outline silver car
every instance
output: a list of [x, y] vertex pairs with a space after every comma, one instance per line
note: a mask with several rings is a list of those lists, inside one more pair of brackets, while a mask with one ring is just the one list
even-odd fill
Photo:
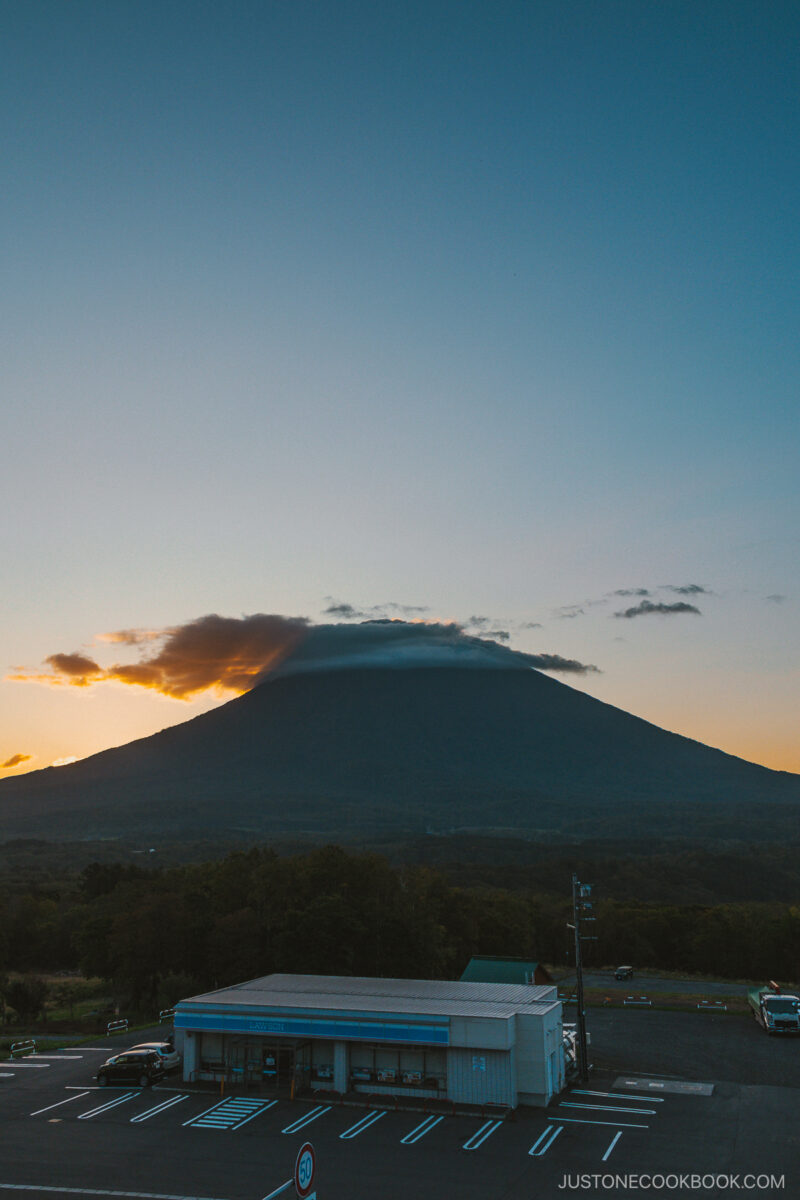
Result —
[[130, 1049], [138, 1051], [149, 1051], [157, 1054], [165, 1071], [170, 1071], [179, 1068], [181, 1064], [181, 1058], [175, 1049], [173, 1042], [152, 1042], [138, 1045]]

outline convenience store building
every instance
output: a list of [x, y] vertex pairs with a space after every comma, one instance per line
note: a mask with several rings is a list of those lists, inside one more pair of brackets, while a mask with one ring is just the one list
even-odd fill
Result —
[[351, 1092], [446, 1099], [459, 1104], [546, 1105], [564, 1086], [562, 1008], [554, 986], [275, 974], [184, 1000], [175, 1007], [175, 1044], [183, 1058], [184, 1081], [221, 1080], [294, 1095], [305, 1090]]

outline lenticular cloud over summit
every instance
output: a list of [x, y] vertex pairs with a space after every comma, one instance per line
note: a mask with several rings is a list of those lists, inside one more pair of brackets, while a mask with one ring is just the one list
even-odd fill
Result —
[[398, 668], [442, 666], [472, 668], [536, 669], [584, 674], [598, 668], [552, 654], [532, 654], [516, 651], [487, 638], [468, 635], [459, 623], [375, 618], [364, 622], [315, 625], [306, 618], [259, 613], [232, 619], [211, 614], [162, 630], [127, 630], [99, 636], [95, 641], [116, 647], [127, 646], [139, 652], [138, 661], [105, 666], [83, 652], [50, 654], [45, 660], [48, 673], [21, 671], [8, 677], [16, 681], [87, 688], [107, 681], [147, 688], [174, 699], [187, 699], [205, 690], [242, 693], [270, 679], [296, 674], [363, 668]]
[[532, 659], [537, 657], [512, 650], [495, 642], [467, 635], [457, 623], [410, 622], [382, 619], [355, 624], [322, 625], [311, 628], [286, 659], [273, 671], [265, 673], [264, 678], [303, 673], [372, 667], [399, 668], [442, 666], [473, 668], [494, 667], [528, 669], [536, 664]]

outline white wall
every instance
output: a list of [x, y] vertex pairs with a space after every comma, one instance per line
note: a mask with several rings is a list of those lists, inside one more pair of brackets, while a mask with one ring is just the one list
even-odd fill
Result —
[[516, 1094], [514, 1084], [514, 1052], [485, 1049], [464, 1049], [450, 1047], [447, 1058], [447, 1098], [459, 1103], [480, 1104], [488, 1102], [516, 1106]]

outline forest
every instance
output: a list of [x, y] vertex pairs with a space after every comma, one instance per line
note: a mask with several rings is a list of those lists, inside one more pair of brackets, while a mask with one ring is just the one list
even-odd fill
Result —
[[[537, 887], [533, 869], [512, 888], [499, 885], [504, 868], [396, 864], [379, 854], [328, 846], [283, 856], [270, 847], [237, 850], [218, 860], [163, 867], [127, 862], [98, 862], [32, 883], [29, 877], [7, 878], [0, 896], [0, 991], [7, 1006], [36, 1008], [36, 996], [14, 1000], [14, 985], [43, 973], [72, 971], [107, 981], [109, 994], [131, 1011], [152, 1012], [193, 994], [275, 972], [457, 979], [473, 954], [516, 956], [567, 967], [570, 960], [570, 874], [556, 881], [550, 869], [539, 872], [547, 887]], [[651, 968], [736, 979], [798, 979], [800, 960], [800, 904], [774, 900], [676, 904], [607, 895], [596, 873], [596, 941], [587, 943], [583, 959], [588, 969], [624, 961]]]

